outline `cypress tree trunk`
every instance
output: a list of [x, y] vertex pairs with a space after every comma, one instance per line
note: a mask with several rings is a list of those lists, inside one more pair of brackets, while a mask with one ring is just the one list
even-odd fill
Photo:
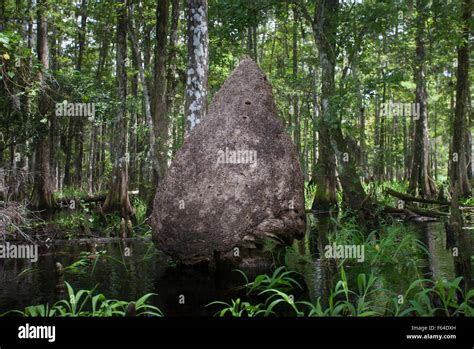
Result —
[[37, 3], [37, 45], [38, 59], [43, 66], [39, 73], [40, 89], [38, 105], [38, 116], [40, 127], [38, 134], [34, 144], [35, 154], [35, 163], [34, 186], [32, 205], [38, 209], [48, 211], [53, 208], [53, 201], [52, 190], [50, 180], [50, 170], [48, 126], [50, 121], [51, 101], [46, 91], [47, 85], [47, 76], [49, 68], [48, 31], [48, 26], [45, 13], [48, 6], [47, 0], [39, 0]]
[[159, 173], [155, 173], [155, 184], [164, 176], [167, 166], [168, 156], [168, 141], [169, 123], [167, 101], [167, 76], [166, 71], [167, 49], [168, 22], [169, 8], [169, 0], [161, 0], [157, 2], [157, 8], [156, 13], [157, 17], [156, 32], [156, 38], [155, 69], [153, 109], [153, 129], [155, 134], [156, 154], [159, 166]]
[[116, 60], [116, 73], [118, 105], [117, 116], [113, 146], [116, 155], [114, 160], [111, 185], [103, 206], [104, 212], [120, 212], [123, 218], [127, 221], [131, 218], [133, 211], [130, 202], [128, 192], [128, 128], [126, 104], [127, 100], [127, 74], [126, 69], [127, 47], [127, 0], [120, 0], [121, 6], [117, 7]]
[[431, 177], [429, 151], [428, 128], [427, 98], [425, 56], [425, 46], [426, 24], [428, 11], [427, 0], [417, 0], [416, 5], [417, 14], [416, 44], [415, 71], [416, 95], [416, 101], [419, 105], [419, 114], [414, 118], [415, 126], [415, 134], [413, 150], [413, 157], [409, 187], [409, 192], [415, 195], [419, 194], [423, 197], [434, 197], [436, 194], [436, 187]]
[[470, 91], [469, 80], [469, 22], [471, 17], [472, 7], [472, 2], [469, 0], [464, 0], [462, 17], [463, 25], [463, 39], [457, 48], [458, 60], [456, 79], [457, 79], [456, 90], [456, 101], [452, 131], [452, 161], [451, 184], [454, 189], [457, 182], [459, 185], [459, 193], [460, 197], [467, 197], [471, 195], [472, 190], [468, 175], [469, 167], [467, 162], [469, 152], [467, 139], [464, 135], [466, 131], [468, 110], [469, 110], [468, 97]]

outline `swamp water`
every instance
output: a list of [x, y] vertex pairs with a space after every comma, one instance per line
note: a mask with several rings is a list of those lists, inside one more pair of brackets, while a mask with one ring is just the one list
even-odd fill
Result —
[[[217, 300], [227, 301], [240, 296], [236, 291], [236, 287], [244, 284], [243, 278], [238, 272], [213, 273], [197, 268], [177, 268], [169, 258], [155, 248], [151, 240], [143, 238], [122, 239], [59, 240], [50, 246], [43, 245], [39, 246], [39, 260], [35, 263], [21, 259], [0, 259], [0, 314], [13, 309], [22, 309], [26, 306], [47, 303], [51, 304], [64, 297], [57, 290], [58, 276], [56, 270], [57, 261], [66, 267], [83, 258], [89, 259], [89, 267], [77, 270], [65, 271], [64, 279], [72, 285], [75, 291], [96, 288], [94, 293], [103, 293], [107, 298], [133, 301], [148, 293], [159, 294], [150, 299], [150, 303], [159, 307], [166, 316], [212, 316], [216, 311], [205, 305]], [[453, 258], [450, 252], [445, 249], [445, 231], [442, 223], [431, 223], [417, 224], [413, 226], [414, 233], [425, 245], [431, 254], [431, 258], [421, 259], [417, 268], [422, 275], [431, 275], [435, 278], [454, 278]], [[324, 274], [320, 261], [316, 259], [304, 266], [303, 271], [308, 288], [308, 292], [301, 295], [296, 300], [310, 299], [314, 302], [319, 296], [327, 297], [328, 290], [322, 287]], [[403, 293], [417, 276], [403, 275], [389, 268], [377, 271], [381, 276], [382, 287], [398, 292]], [[371, 269], [365, 265], [356, 263], [345, 268], [349, 280], [355, 280], [358, 273], [371, 274]]]

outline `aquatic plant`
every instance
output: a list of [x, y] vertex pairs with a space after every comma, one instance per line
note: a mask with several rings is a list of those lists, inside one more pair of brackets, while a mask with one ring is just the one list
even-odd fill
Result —
[[243, 271], [239, 270], [234, 270], [241, 274], [244, 277], [245, 281], [246, 294], [248, 295], [253, 294], [272, 289], [287, 290], [292, 290], [296, 286], [302, 289], [302, 285], [291, 276], [298, 274], [294, 271], [286, 270], [286, 266], [281, 266], [274, 270], [274, 271], [271, 275], [263, 274], [256, 276], [254, 280], [250, 282], [247, 276]]
[[50, 307], [49, 304], [42, 304], [25, 307], [24, 310], [12, 310], [0, 316], [11, 315], [9, 314], [28, 317], [102, 317], [125, 316], [130, 303], [134, 303], [135, 312], [136, 316], [149, 316], [162, 317], [163, 315], [160, 309], [148, 303], [149, 298], [157, 294], [149, 293], [133, 302], [112, 299], [108, 299], [102, 293], [94, 294], [96, 287], [90, 290], [80, 290], [76, 292], [69, 283], [65, 282], [67, 290], [67, 298], [59, 301]]
[[[293, 311], [297, 315], [302, 316], [304, 313], [297, 308], [293, 295], [286, 293], [296, 288], [303, 289], [301, 285], [295, 278], [298, 274], [298, 272], [287, 270], [284, 265], [275, 269], [271, 275], [263, 274], [258, 275], [250, 282], [248, 276], [242, 270], [235, 270], [243, 276], [245, 283], [240, 289], [245, 289], [246, 296], [250, 298], [247, 302], [238, 298], [229, 302], [217, 301], [208, 304], [207, 307], [218, 305], [225, 306], [214, 314], [217, 316], [245, 316], [249, 317], [264, 316], [276, 316], [277, 314], [274, 310], [278, 304], [285, 304], [289, 306], [287, 310]], [[255, 299], [261, 299], [265, 298], [264, 303], [255, 301]]]
[[[426, 247], [407, 226], [400, 223], [395, 223], [388, 225], [382, 225], [380, 229], [371, 232], [368, 236], [364, 236], [354, 218], [332, 220], [336, 230], [329, 238], [330, 243], [334, 243], [337, 245], [364, 245], [364, 262], [371, 267], [379, 267], [388, 266], [396, 268], [401, 271], [406, 271], [410, 268], [416, 271], [419, 261], [424, 257], [431, 256]], [[340, 260], [340, 264], [350, 264], [351, 260], [347, 259], [345, 260]]]
[[[253, 282], [248, 282], [244, 285], [248, 300], [238, 299], [227, 302], [218, 301], [210, 303], [206, 306], [220, 305], [224, 307], [215, 313], [216, 316], [268, 316], [289, 315], [315, 317], [338, 316], [364, 317], [381, 316], [474, 316], [474, 290], [463, 291], [461, 287], [462, 279], [460, 276], [452, 281], [444, 280], [435, 281], [427, 279], [416, 279], [403, 295], [383, 288], [382, 281], [378, 276], [361, 273], [357, 275], [355, 287], [351, 288], [345, 270], [341, 266], [340, 273], [340, 278], [330, 292], [328, 298], [324, 303], [320, 296], [315, 302], [301, 301], [295, 301], [293, 296], [289, 293], [296, 284], [279, 283], [284, 286], [286, 291], [269, 287], [272, 277], [268, 275], [258, 275]], [[279, 267], [277, 275], [284, 274], [283, 267]], [[250, 295], [256, 295], [260, 301], [255, 302]], [[276, 311], [277, 305], [286, 305], [286, 307], [280, 307]]]
[[221, 301], [216, 301], [208, 304], [207, 306], [218, 305], [223, 305], [224, 307], [214, 314], [217, 316], [223, 317], [229, 315], [235, 317], [254, 317], [262, 315], [266, 312], [263, 308], [263, 304], [259, 303], [260, 304], [253, 305], [249, 302], [243, 302], [240, 298], [236, 298], [238, 299], [233, 300], [229, 303]]
[[[461, 276], [453, 280], [444, 280], [418, 279], [413, 282], [402, 297], [393, 298], [392, 300], [394, 307], [394, 316], [474, 316], [474, 288], [466, 291], [461, 287], [463, 279]], [[400, 300], [404, 301], [400, 305]]]
[[101, 257], [114, 259], [113, 257], [107, 256], [107, 250], [99, 250], [94, 253], [87, 251], [83, 251], [79, 254], [81, 258], [69, 265], [64, 268], [65, 273], [80, 274], [85, 273], [87, 268], [92, 267], [90, 275], [92, 276], [99, 261]]
[[321, 298], [318, 298], [315, 304], [304, 301], [298, 303], [306, 305], [309, 309], [307, 316], [354, 316], [363, 317], [384, 315], [375, 308], [373, 300], [375, 294], [380, 292], [380, 289], [374, 287], [378, 279], [374, 275], [366, 276], [366, 274], [359, 274], [357, 278], [357, 290], [350, 289], [344, 268], [341, 267], [340, 278], [337, 282], [334, 288], [330, 293], [328, 298], [327, 307], [322, 307]]

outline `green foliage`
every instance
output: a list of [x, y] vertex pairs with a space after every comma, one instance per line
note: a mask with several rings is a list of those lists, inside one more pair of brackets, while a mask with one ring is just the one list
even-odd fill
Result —
[[100, 259], [102, 258], [110, 258], [115, 261], [115, 258], [108, 256], [106, 250], [101, 250], [94, 253], [86, 251], [82, 251], [80, 254], [81, 258], [70, 265], [65, 267], [64, 270], [66, 273], [77, 274], [84, 274], [88, 268], [92, 266], [90, 274], [92, 276]]
[[439, 280], [435, 281], [428, 279], [420, 279], [413, 282], [403, 296], [404, 301], [401, 306], [398, 298], [393, 298], [394, 316], [474, 316], [474, 289], [466, 291], [461, 287], [462, 277], [458, 277], [453, 280]]
[[389, 266], [397, 269], [401, 271], [406, 270], [411, 267], [416, 269], [422, 257], [429, 258], [430, 253], [422, 242], [416, 238], [414, 234], [408, 230], [404, 225], [398, 224], [386, 227], [385, 231], [381, 233], [382, 237], [377, 240], [375, 231], [368, 236], [366, 243], [366, 255], [368, 263], [372, 266]]
[[246, 282], [244, 286], [246, 290], [247, 295], [264, 292], [270, 289], [292, 290], [296, 286], [301, 289], [302, 289], [301, 285], [291, 276], [298, 274], [295, 272], [286, 270], [286, 267], [282, 266], [274, 270], [274, 272], [270, 275], [263, 274], [256, 276], [254, 280], [250, 282], [247, 276], [244, 272], [240, 270], [235, 270], [243, 276]]
[[[1, 316], [12, 314], [27, 317], [104, 317], [125, 316], [127, 308], [130, 302], [123, 301], [112, 299], [107, 299], [102, 293], [94, 294], [95, 288], [91, 290], [80, 290], [75, 292], [70, 284], [66, 282], [67, 292], [67, 299], [60, 300], [50, 307], [48, 304], [43, 304], [26, 307], [23, 311], [17, 310], [9, 311]], [[156, 307], [148, 303], [149, 299], [156, 294], [150, 293], [143, 296], [134, 303], [137, 316], [151, 316], [162, 317], [163, 313]]]
[[239, 297], [235, 300], [231, 300], [231, 303], [228, 303], [220, 301], [216, 301], [209, 304], [206, 306], [218, 305], [225, 306], [214, 315], [218, 316], [223, 317], [228, 314], [234, 317], [255, 317], [265, 313], [265, 309], [262, 309], [262, 304], [253, 305], [248, 302], [243, 302]]
[[360, 317], [375, 316], [379, 316], [383, 314], [374, 309], [373, 297], [377, 294], [379, 294], [379, 290], [374, 287], [377, 280], [375, 276], [371, 275], [367, 278], [366, 274], [359, 274], [357, 278], [357, 288], [355, 291], [350, 289], [348, 283], [345, 271], [341, 267], [341, 279], [336, 284], [335, 288], [330, 293], [327, 308], [322, 308], [321, 301], [319, 297], [315, 305], [309, 302], [301, 302], [309, 307], [309, 311], [308, 316], [356, 316]]
[[[429, 256], [430, 254], [426, 247], [416, 236], [409, 226], [396, 222], [389, 225], [383, 225], [376, 231], [371, 232], [369, 235], [365, 236], [353, 217], [337, 219], [333, 219], [334, 231], [329, 237], [330, 243], [335, 243], [338, 245], [363, 245], [365, 259], [363, 263], [369, 267], [386, 267], [395, 268], [401, 272], [405, 272], [408, 270], [416, 271], [420, 260]], [[349, 264], [354, 262], [347, 259], [339, 262]]]
[[17, 278], [21, 278], [27, 276], [28, 276], [32, 275], [37, 274], [42, 272], [36, 267], [28, 267], [24, 269], [17, 275]]
[[215, 305], [224, 306], [215, 314], [222, 317], [228, 315], [236, 317], [246, 316], [248, 317], [265, 316], [272, 316], [277, 315], [274, 309], [279, 305], [286, 305], [286, 310], [290, 310], [299, 316], [304, 315], [298, 308], [294, 300], [294, 296], [287, 293], [297, 288], [302, 289], [301, 284], [292, 276], [297, 274], [296, 272], [287, 270], [283, 265], [275, 269], [271, 275], [263, 274], [257, 275], [253, 281], [249, 281], [248, 277], [242, 270], [235, 270], [243, 276], [245, 283], [241, 288], [245, 289], [246, 296], [250, 298], [265, 299], [264, 303], [252, 301], [243, 301], [239, 298], [228, 303], [220, 301], [213, 302], [207, 305], [208, 307]]
[[151, 235], [150, 216], [147, 216], [147, 212], [148, 208], [146, 203], [140, 198], [137, 196], [132, 199], [132, 205], [135, 213], [136, 223], [133, 228], [134, 233], [150, 237]]
[[[90, 267], [90, 277], [95, 273], [96, 268], [101, 260], [106, 260], [119, 265], [123, 266], [126, 272], [129, 272], [123, 251], [121, 249], [120, 259], [113, 256], [107, 253], [107, 250], [99, 250], [95, 252], [83, 251], [80, 254], [80, 259], [74, 262], [70, 265], [65, 267], [64, 270], [66, 273], [73, 274], [85, 274]], [[144, 261], [151, 256], [150, 255], [147, 250], [147, 252], [143, 258]]]
[[460, 205], [463, 206], [461, 205], [470, 206], [474, 206], [474, 197], [470, 196], [472, 197], [465, 198], [460, 201]]
[[[104, 236], [114, 236], [120, 231], [121, 219], [120, 215], [115, 213], [110, 213], [104, 214], [95, 207], [89, 205], [85, 205], [83, 201], [75, 203], [74, 209], [65, 209], [56, 216], [53, 222], [61, 229], [68, 232], [67, 236], [70, 240], [81, 234], [89, 234], [96, 231], [101, 231]], [[135, 220], [132, 229], [135, 234], [143, 236], [151, 236], [151, 229], [148, 216], [146, 203], [141, 199], [137, 197], [133, 197], [132, 204], [135, 214]], [[78, 198], [87, 196], [86, 192], [79, 191], [73, 188], [68, 188], [62, 192], [54, 194], [57, 200], [67, 198]]]
[[368, 183], [370, 184], [363, 183], [364, 191], [372, 193], [372, 194], [378, 203], [388, 205], [397, 206], [398, 199], [392, 197], [386, 194], [385, 190], [389, 188], [398, 192], [407, 192], [408, 188], [408, 181], [386, 181], [382, 183], [372, 182]]
[[305, 182], [305, 186], [304, 190], [305, 196], [305, 208], [307, 209], [311, 209], [313, 204], [314, 198], [316, 194], [316, 185], [308, 182]]
[[[474, 290], [463, 291], [461, 284], [463, 278], [459, 277], [451, 281], [434, 281], [427, 279], [418, 279], [412, 282], [404, 294], [398, 294], [383, 287], [383, 279], [372, 274], [368, 276], [364, 273], [359, 273], [355, 281], [355, 286], [351, 287], [345, 271], [341, 266], [340, 277], [324, 302], [319, 296], [315, 302], [301, 301], [295, 301], [287, 282], [282, 285], [286, 291], [279, 289], [282, 284], [264, 282], [273, 278], [267, 275], [258, 275], [253, 282], [248, 282], [248, 278], [245, 276], [246, 283], [243, 287], [247, 290], [246, 294], [249, 300], [236, 299], [229, 302], [215, 301], [207, 306], [221, 306], [220, 310], [215, 313], [216, 316], [224, 316], [228, 315], [236, 317], [279, 316], [283, 310], [285, 315], [288, 315], [288, 309], [295, 316], [323, 317], [330, 316], [344, 316], [359, 317], [382, 316], [474, 316]], [[264, 301], [252, 301], [251, 295], [255, 295], [261, 300], [264, 296]], [[277, 305], [285, 305], [285, 307], [279, 307], [276, 311]], [[292, 286], [298, 285], [292, 282]]]

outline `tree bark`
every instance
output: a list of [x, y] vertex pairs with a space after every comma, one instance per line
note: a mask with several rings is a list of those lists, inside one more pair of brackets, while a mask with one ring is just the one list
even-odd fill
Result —
[[186, 129], [188, 133], [204, 118], [207, 112], [208, 74], [208, 27], [207, 22], [208, 4], [207, 0], [187, 0], [187, 37], [188, 59], [186, 81], [186, 95], [185, 112], [187, 123]]
[[151, 186], [146, 188], [147, 191], [151, 191], [151, 195], [147, 195], [144, 197], [149, 206], [152, 206], [154, 189], [156, 186], [156, 180], [160, 171], [160, 163], [156, 155], [155, 132], [155, 126], [151, 112], [151, 108], [150, 93], [148, 87], [149, 85], [146, 79], [144, 66], [142, 60], [141, 52], [138, 40], [136, 35], [137, 31], [132, 21], [129, 22], [129, 34], [132, 45], [132, 52], [138, 65], [139, 79], [143, 89], [143, 101], [145, 113], [145, 120], [148, 126], [148, 157], [151, 167]]
[[50, 177], [49, 140], [47, 128], [49, 123], [49, 114], [52, 110], [51, 105], [51, 100], [47, 93], [47, 76], [49, 68], [48, 31], [48, 25], [45, 13], [48, 7], [48, 0], [38, 0], [37, 5], [37, 45], [38, 59], [42, 65], [38, 77], [40, 84], [40, 89], [38, 105], [39, 121], [40, 127], [38, 131], [38, 135], [35, 141], [34, 147], [36, 151], [35, 160], [34, 188], [32, 201], [32, 205], [39, 209], [49, 211], [53, 208], [53, 200]]
[[[299, 14], [295, 5], [293, 8], [293, 15], [294, 17], [293, 22], [292, 35], [293, 45], [292, 49], [293, 53], [292, 62], [292, 74], [294, 87], [297, 83], [298, 75], [298, 36]], [[300, 121], [299, 100], [298, 96], [295, 92], [292, 97], [293, 107], [294, 130], [293, 134], [294, 142], [296, 146], [301, 162], [302, 158], [301, 147], [301, 134]]]
[[330, 127], [331, 123], [335, 118], [335, 109], [333, 100], [335, 92], [335, 71], [336, 59], [335, 55], [336, 43], [336, 31], [337, 23], [336, 19], [338, 7], [338, 0], [330, 0], [326, 1], [320, 1], [317, 7], [316, 18], [314, 24], [313, 33], [319, 49], [319, 59], [322, 71], [321, 80], [322, 84], [321, 91], [321, 114], [319, 120], [319, 140], [318, 144], [319, 156], [316, 168], [315, 181], [317, 188], [314, 201], [312, 206], [313, 210], [328, 211], [336, 205], [336, 167], [335, 163], [336, 159], [331, 143]]
[[164, 176], [167, 166], [168, 154], [169, 123], [167, 101], [167, 74], [166, 70], [167, 50], [168, 23], [169, 9], [169, 0], [158, 0], [157, 5], [156, 14], [157, 18], [156, 31], [156, 37], [155, 70], [153, 120], [153, 127], [156, 145], [156, 154], [159, 166], [159, 172], [154, 174], [156, 183]]
[[468, 142], [466, 142], [465, 132], [467, 124], [467, 119], [469, 107], [468, 102], [468, 96], [470, 92], [469, 75], [469, 22], [471, 17], [472, 7], [472, 2], [469, 0], [463, 0], [462, 27], [462, 40], [457, 49], [458, 60], [456, 77], [457, 81], [456, 86], [456, 101], [452, 131], [452, 154], [453, 168], [451, 174], [451, 185], [453, 189], [456, 183], [459, 183], [460, 197], [470, 197], [472, 190], [468, 175], [469, 168], [468, 163], [469, 155]]
[[[75, 147], [74, 151], [75, 155], [74, 164], [74, 183], [77, 187], [81, 187], [82, 183], [82, 169], [83, 161], [84, 145], [85, 121], [83, 116], [74, 116], [78, 119], [76, 120], [75, 135]], [[81, 26], [79, 30], [78, 41], [78, 57], [76, 66], [76, 70], [81, 73], [82, 69], [85, 47], [86, 41], [87, 19], [87, 0], [82, 0], [81, 5], [80, 11], [81, 19]]]
[[422, 197], [432, 197], [436, 196], [436, 189], [430, 173], [428, 126], [427, 100], [425, 55], [425, 45], [426, 25], [428, 9], [427, 0], [417, 0], [416, 5], [417, 12], [416, 45], [415, 70], [416, 96], [416, 101], [419, 105], [419, 113], [414, 120], [415, 124], [415, 134], [413, 152], [413, 157], [409, 188], [409, 192], [415, 195], [419, 193]]
[[168, 81], [167, 96], [168, 110], [171, 116], [172, 128], [171, 156], [173, 157], [178, 147], [178, 135], [180, 131], [179, 125], [181, 117], [177, 110], [177, 106], [175, 102], [176, 98], [176, 90], [179, 80], [177, 73], [177, 55], [178, 51], [176, 46], [178, 41], [179, 18], [180, 10], [180, 0], [172, 0], [170, 33], [169, 38], [169, 47], [168, 60], [169, 64], [168, 73]]
[[104, 212], [120, 212], [124, 219], [129, 220], [133, 213], [128, 194], [128, 135], [127, 108], [126, 110], [127, 94], [127, 74], [126, 70], [127, 48], [127, 0], [121, 0], [116, 12], [117, 16], [116, 49], [116, 73], [118, 106], [115, 137], [114, 148], [116, 154], [112, 172], [112, 182], [105, 201], [103, 207]]

